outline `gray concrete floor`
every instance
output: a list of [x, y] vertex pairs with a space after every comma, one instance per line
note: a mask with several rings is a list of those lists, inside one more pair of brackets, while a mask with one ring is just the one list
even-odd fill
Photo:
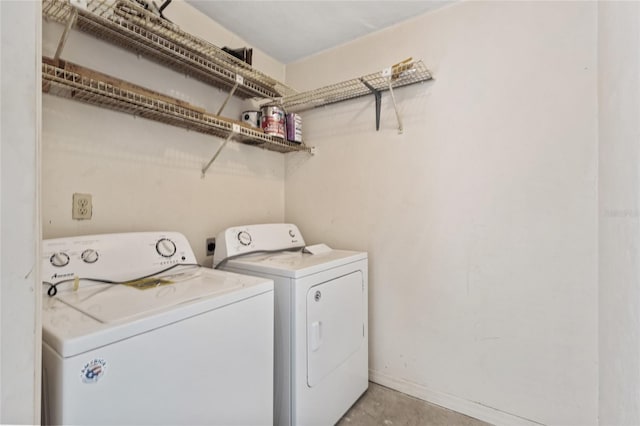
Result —
[[369, 388], [362, 397], [358, 400], [338, 423], [337, 426], [371, 426], [375, 425], [394, 426], [487, 426], [487, 423], [427, 402], [379, 385], [370, 382]]

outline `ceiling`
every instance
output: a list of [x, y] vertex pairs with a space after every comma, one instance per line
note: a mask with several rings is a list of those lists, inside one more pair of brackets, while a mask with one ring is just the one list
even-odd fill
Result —
[[281, 62], [286, 64], [342, 44], [450, 3], [450, 0], [376, 1], [349, 0], [345, 1], [245, 1], [185, 0], [190, 4], [246, 41], [249, 46], [228, 46], [233, 48], [254, 47], [266, 53]]

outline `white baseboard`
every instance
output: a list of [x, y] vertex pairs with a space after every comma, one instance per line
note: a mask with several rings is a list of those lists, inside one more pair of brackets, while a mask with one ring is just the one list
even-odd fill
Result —
[[370, 381], [437, 405], [498, 426], [539, 426], [541, 423], [530, 420], [483, 405], [477, 402], [470, 401], [457, 397], [443, 393], [431, 390], [421, 385], [387, 375], [370, 369], [369, 374]]

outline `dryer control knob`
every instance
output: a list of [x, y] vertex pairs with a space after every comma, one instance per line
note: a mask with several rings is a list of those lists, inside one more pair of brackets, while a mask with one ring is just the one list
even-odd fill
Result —
[[167, 238], [163, 238], [158, 240], [156, 244], [156, 250], [161, 256], [165, 257], [169, 257], [173, 256], [176, 252], [176, 247], [174, 242]]
[[99, 256], [97, 251], [93, 249], [87, 249], [82, 252], [81, 257], [84, 262], [87, 263], [91, 264], [96, 262], [97, 261]]
[[58, 252], [53, 254], [50, 258], [50, 262], [53, 266], [58, 267], [62, 267], [68, 265], [70, 260], [69, 256], [66, 253], [62, 252]]
[[252, 240], [251, 235], [246, 231], [242, 231], [237, 234], [237, 238], [240, 243], [244, 246], [247, 246], [251, 244]]

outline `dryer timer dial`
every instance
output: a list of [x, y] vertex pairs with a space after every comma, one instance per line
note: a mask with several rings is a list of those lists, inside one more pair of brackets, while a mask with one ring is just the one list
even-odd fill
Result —
[[251, 244], [252, 240], [252, 238], [250, 234], [246, 231], [240, 231], [237, 235], [238, 240], [243, 246], [247, 246]]

